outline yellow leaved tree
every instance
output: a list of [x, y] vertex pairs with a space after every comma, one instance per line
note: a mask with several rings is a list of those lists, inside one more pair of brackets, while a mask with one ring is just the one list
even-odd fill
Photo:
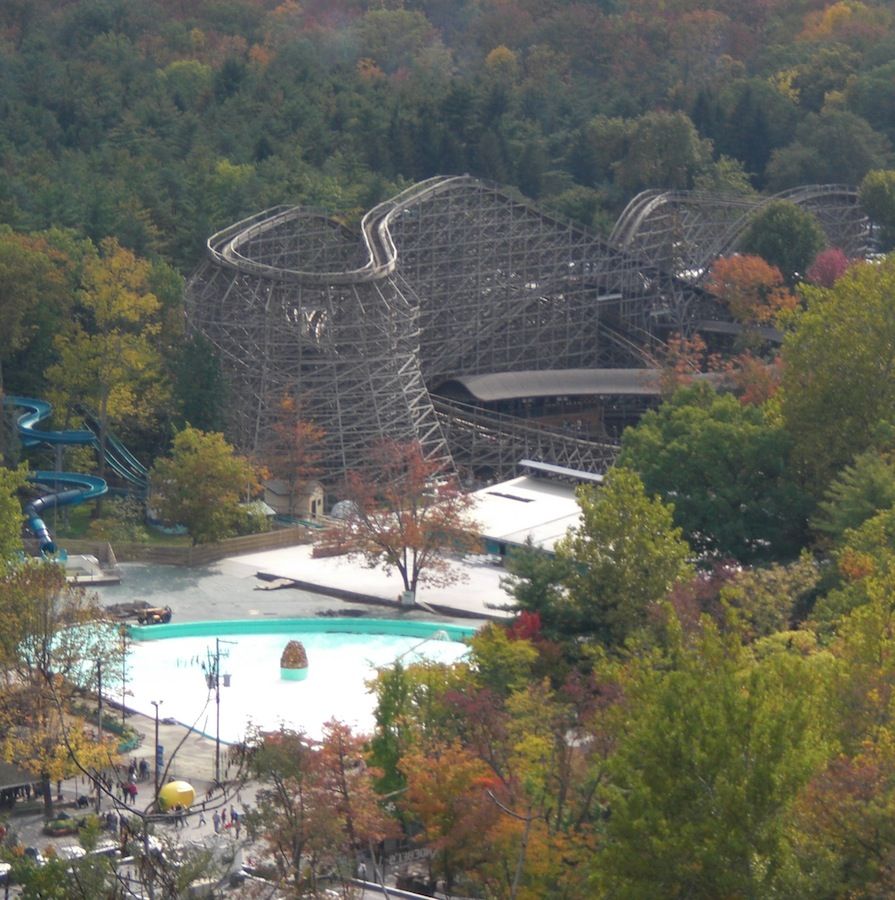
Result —
[[114, 764], [116, 740], [108, 741], [92, 733], [90, 725], [73, 711], [76, 697], [94, 691], [98, 661], [116, 671], [121, 648], [118, 631], [105, 621], [96, 597], [67, 584], [61, 566], [40, 560], [30, 560], [0, 571], [0, 700], [0, 752], [5, 760], [30, 773], [41, 783], [46, 813], [52, 815], [51, 783], [82, 771], [97, 772]]

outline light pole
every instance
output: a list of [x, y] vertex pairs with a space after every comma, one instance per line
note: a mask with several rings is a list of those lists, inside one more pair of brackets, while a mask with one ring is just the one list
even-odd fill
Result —
[[122, 661], [121, 674], [121, 681], [122, 685], [121, 694], [121, 721], [123, 731], [126, 723], [126, 699], [127, 655], [128, 651], [127, 642], [128, 634], [126, 625], [121, 625], [119, 631], [121, 639], [121, 657]]
[[[209, 688], [214, 687], [215, 693], [216, 715], [215, 764], [215, 782], [218, 786], [221, 782], [220, 774], [220, 660], [222, 655], [221, 644], [236, 644], [232, 641], [225, 641], [215, 638], [215, 649], [213, 655], [209, 648], [206, 675]], [[224, 651], [223, 655], [227, 656], [228, 652]], [[229, 682], [225, 680], [225, 686]]]
[[[102, 661], [97, 659], [97, 687], [98, 709], [97, 720], [98, 740], [102, 747], [103, 737], [102, 724], [103, 720], [102, 667]], [[95, 810], [98, 815], [101, 808], [101, 797], [102, 795], [99, 777], [96, 777], [96, 792]]]
[[159, 753], [159, 708], [163, 701], [150, 701], [155, 708], [155, 729], [154, 733], [155, 741], [155, 755], [154, 778], [154, 800], [157, 805], [158, 799], [160, 772], [159, 768], [160, 764]]

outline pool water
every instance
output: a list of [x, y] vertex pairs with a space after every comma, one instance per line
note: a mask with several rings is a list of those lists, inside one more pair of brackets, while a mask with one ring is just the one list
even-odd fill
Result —
[[[158, 710], [161, 718], [172, 718], [211, 737], [216, 733], [215, 690], [207, 685], [206, 673], [212, 671], [216, 652], [220, 651], [220, 738], [227, 742], [240, 741], [251, 727], [272, 731], [284, 725], [319, 739], [326, 721], [335, 718], [349, 725], [359, 734], [373, 731], [375, 698], [367, 686], [379, 667], [390, 666], [399, 658], [405, 664], [423, 659], [453, 664], [468, 652], [466, 644], [446, 639], [443, 631], [433, 637], [331, 632], [313, 633], [235, 634], [227, 630], [216, 640], [214, 636], [175, 637], [132, 642], [128, 663], [127, 706], [152, 717], [156, 714], [152, 701], [162, 701]], [[280, 656], [288, 640], [302, 640], [309, 659], [308, 677], [301, 681], [287, 681], [280, 678]]]

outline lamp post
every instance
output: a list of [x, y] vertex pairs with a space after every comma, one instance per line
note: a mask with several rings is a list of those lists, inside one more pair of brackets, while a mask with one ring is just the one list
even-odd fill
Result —
[[119, 632], [121, 639], [121, 658], [122, 662], [121, 673], [121, 720], [122, 729], [123, 731], [126, 723], [126, 697], [127, 691], [126, 687], [127, 673], [127, 659], [128, 647], [127, 645], [128, 633], [126, 625], [121, 625]]
[[[215, 784], [221, 784], [220, 773], [220, 661], [222, 655], [227, 656], [229, 651], [221, 651], [221, 644], [236, 644], [232, 641], [226, 641], [216, 638], [214, 654], [208, 649], [208, 661], [206, 671], [206, 677], [209, 688], [213, 687], [215, 691], [216, 717], [215, 762]], [[226, 686], [229, 681], [224, 681]]]
[[[97, 725], [97, 737], [98, 741], [102, 746], [103, 740], [103, 723], [102, 664], [102, 660], [97, 660], [97, 694], [98, 702]], [[96, 792], [95, 810], [98, 815], [101, 809], [101, 800], [102, 792], [99, 778], [97, 776], [96, 781]]]
[[155, 708], [155, 729], [154, 733], [155, 739], [155, 755], [154, 778], [154, 800], [157, 805], [158, 799], [160, 773], [159, 768], [160, 764], [159, 753], [159, 708], [163, 701], [150, 701]]

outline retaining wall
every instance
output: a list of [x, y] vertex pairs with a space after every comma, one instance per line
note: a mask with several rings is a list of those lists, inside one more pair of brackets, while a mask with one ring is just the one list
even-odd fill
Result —
[[[296, 526], [263, 533], [225, 539], [217, 543], [192, 546], [169, 546], [143, 543], [115, 542], [113, 558], [120, 562], [138, 561], [169, 565], [194, 566], [206, 565], [227, 557], [308, 543], [312, 540], [313, 530], [305, 526]], [[108, 541], [77, 539], [61, 539], [60, 543], [69, 554], [92, 554], [102, 561], [108, 560], [111, 552]]]

